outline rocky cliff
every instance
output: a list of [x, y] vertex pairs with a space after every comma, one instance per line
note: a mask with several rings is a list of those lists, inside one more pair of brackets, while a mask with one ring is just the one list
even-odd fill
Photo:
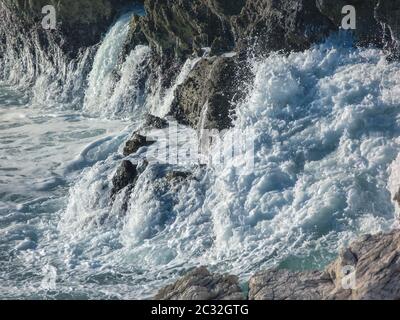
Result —
[[[91, 46], [98, 43], [104, 33], [109, 27], [112, 22], [125, 6], [132, 5], [133, 1], [127, 0], [63, 0], [59, 1], [51, 0], [35, 0], [31, 1], [21, 0], [1, 0], [2, 4], [12, 13], [15, 24], [17, 25], [21, 32], [27, 33], [36, 30], [40, 33], [43, 40], [43, 45], [46, 46], [48, 41], [55, 41], [71, 58], [75, 57], [80, 49]], [[44, 30], [41, 26], [41, 22], [44, 16], [41, 9], [47, 5], [53, 5], [56, 10], [56, 15], [57, 25], [55, 30]], [[137, 3], [143, 2], [139, 0]]]
[[[128, 51], [138, 44], [149, 44], [155, 53], [153, 60], [153, 69], [160, 69], [162, 87], [168, 87], [185, 60], [191, 56], [203, 56], [207, 47], [208, 57], [219, 56], [227, 52], [237, 53], [236, 59], [203, 59], [192, 72], [176, 93], [179, 103], [174, 103], [171, 113], [181, 122], [198, 128], [206, 100], [214, 111], [207, 118], [208, 124], [207, 128], [225, 129], [231, 121], [232, 110], [235, 103], [229, 91], [232, 86], [232, 81], [219, 81], [220, 77], [239, 80], [250, 79], [251, 75], [245, 67], [248, 56], [264, 56], [273, 51], [281, 51], [285, 52], [305, 50], [313, 44], [321, 41], [332, 32], [340, 30], [344, 15], [341, 9], [346, 5], [353, 5], [356, 10], [356, 29], [352, 31], [357, 45], [368, 46], [372, 45], [384, 48], [391, 52], [391, 57], [397, 57], [399, 48], [398, 41], [400, 35], [399, 14], [400, 1], [382, 0], [361, 1], [289, 0], [284, 1], [262, 0], [145, 0], [144, 5], [146, 13], [145, 17], [134, 17], [131, 26], [131, 33], [126, 45]], [[216, 80], [218, 89], [207, 79], [211, 69], [214, 73], [210, 76]], [[221, 107], [215, 112], [214, 101]], [[193, 95], [188, 103], [187, 94]]]

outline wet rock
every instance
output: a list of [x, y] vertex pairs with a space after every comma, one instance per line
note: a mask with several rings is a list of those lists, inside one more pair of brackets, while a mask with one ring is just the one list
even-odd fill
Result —
[[115, 198], [115, 195], [121, 191], [123, 189], [129, 185], [133, 185], [137, 179], [138, 175], [138, 173], [137, 166], [133, 164], [129, 161], [127, 160], [123, 160], [120, 166], [117, 170], [112, 180], [113, 187], [111, 193], [111, 199]]
[[172, 172], [168, 172], [165, 176], [166, 180], [169, 182], [181, 182], [186, 180], [192, 176], [192, 174], [191, 172], [173, 171]]
[[182, 278], [173, 284], [161, 289], [155, 297], [158, 300], [243, 300], [244, 296], [238, 283], [238, 279], [236, 276], [226, 275], [212, 274], [203, 266], [192, 271]]
[[400, 56], [400, 0], [393, 0], [389, 1], [385, 0], [380, 0], [377, 5], [375, 9], [375, 18], [380, 22], [383, 27], [384, 32], [385, 44], [389, 50], [393, 53], [393, 57], [398, 59]]
[[381, 25], [375, 18], [375, 8], [377, 4], [378, 0], [340, 0], [336, 1], [324, 0], [317, 0], [317, 5], [320, 11], [334, 23], [337, 29], [341, 27], [344, 14], [342, 14], [342, 8], [347, 5], [351, 5], [355, 7], [356, 11], [356, 28], [353, 32], [355, 35], [357, 40], [360, 45], [377, 44], [381, 44], [383, 39], [383, 34]]
[[214, 58], [203, 59], [198, 62], [182, 85], [178, 87], [175, 93], [175, 98], [171, 106], [171, 110], [170, 114], [180, 123], [191, 126], [197, 129], [216, 129], [221, 130], [226, 129], [232, 126], [232, 120], [235, 105], [244, 94], [241, 90], [246, 87], [242, 84], [240, 88], [237, 84], [244, 80], [245, 69], [240, 69], [235, 59], [231, 57], [212, 57]]
[[309, 272], [291, 272], [287, 270], [271, 270], [258, 273], [251, 278], [249, 284], [249, 300], [320, 300], [324, 298], [324, 293], [332, 289], [333, 285], [332, 281], [329, 276], [322, 272], [317, 271]]
[[151, 145], [155, 143], [155, 141], [148, 140], [145, 136], [138, 134], [140, 133], [135, 132], [130, 140], [126, 142], [126, 144], [123, 150], [123, 154], [124, 156], [128, 156], [135, 153], [142, 147], [150, 146]]
[[342, 251], [337, 259], [323, 271], [293, 272], [285, 270], [271, 270], [258, 273], [249, 280], [249, 298], [274, 300], [287, 299], [321, 299], [376, 300], [400, 300], [400, 233], [398, 229], [386, 234], [382, 233], [362, 237], [348, 248]]
[[[45, 0], [28, 1], [22, 0], [3, 0], [2, 3], [6, 6], [21, 19], [22, 27], [27, 30], [37, 29], [43, 38], [47, 40], [47, 36], [51, 34], [49, 41], [56, 41], [66, 54], [73, 58], [77, 56], [81, 48], [89, 47], [99, 42], [102, 36], [108, 29], [113, 20], [120, 14], [120, 10], [125, 6], [131, 4], [131, 0], [71, 0], [67, 1]], [[54, 31], [47, 31], [41, 28], [41, 20], [43, 19], [42, 8], [46, 5], [54, 5], [57, 13], [57, 29]]]
[[200, 52], [202, 47], [210, 47], [216, 38], [221, 37], [229, 39], [228, 43], [232, 49], [234, 41], [227, 19], [223, 19], [210, 9], [209, 5], [206, 0], [145, 0], [144, 4], [146, 12], [146, 16], [141, 19], [140, 24], [141, 33], [143, 32], [151, 46], [158, 52], [168, 56], [186, 57], [191, 54], [196, 52]]
[[249, 50], [258, 55], [262, 55], [273, 51], [282, 50], [287, 52], [294, 50], [298, 51], [307, 49], [311, 44], [323, 40], [334, 28], [334, 24], [318, 10], [314, 1], [304, 0], [289, 0], [281, 1], [269, 0], [261, 1], [251, 0], [247, 2], [240, 15], [232, 18], [231, 24], [236, 41], [235, 46], [236, 51], [244, 51]]
[[[327, 295], [327, 299], [378, 300], [400, 300], [400, 233], [398, 229], [386, 234], [367, 235], [362, 237], [351, 245], [347, 250], [342, 251], [338, 259], [327, 269], [335, 283], [335, 289]], [[343, 269], [344, 266], [354, 267], [355, 273], [355, 287], [352, 289], [345, 289], [342, 284], [347, 282], [344, 278]]]
[[163, 129], [168, 127], [168, 121], [166, 120], [150, 114], [146, 114], [145, 118], [145, 122], [144, 126], [147, 128], [158, 129]]

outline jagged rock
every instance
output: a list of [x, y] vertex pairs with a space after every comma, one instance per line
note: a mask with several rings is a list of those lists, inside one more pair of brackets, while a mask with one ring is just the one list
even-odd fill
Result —
[[[327, 295], [327, 299], [378, 300], [400, 300], [400, 233], [398, 229], [386, 234], [367, 235], [355, 242], [346, 250], [342, 251], [338, 259], [327, 269], [335, 283], [335, 289]], [[356, 284], [355, 288], [351, 290], [344, 289], [342, 285], [343, 274], [342, 269], [343, 266], [352, 266], [355, 268]]]
[[355, 7], [356, 11], [356, 29], [353, 31], [360, 45], [377, 44], [381, 44], [383, 39], [383, 33], [381, 25], [375, 18], [375, 8], [377, 4], [378, 0], [339, 0], [335, 1], [325, 0], [317, 0], [318, 7], [322, 13], [331, 19], [338, 28], [341, 27], [344, 14], [342, 14], [342, 8], [347, 5], [351, 5]]
[[158, 129], [163, 129], [167, 127], [168, 127], [168, 121], [159, 117], [150, 114], [146, 114], [145, 118], [145, 122], [144, 126], [147, 128]]
[[[285, 270], [272, 270], [258, 273], [249, 280], [249, 298], [274, 300], [285, 299], [343, 299], [358, 300], [375, 299], [379, 300], [386, 299], [396, 300], [400, 299], [400, 233], [398, 229], [389, 233], [363, 236], [348, 248], [342, 251], [337, 259], [324, 271], [292, 272]], [[354, 277], [354, 287], [348, 287], [346, 269], [351, 270]]]
[[212, 274], [203, 266], [192, 271], [182, 278], [173, 284], [161, 289], [155, 297], [158, 300], [243, 300], [244, 296], [238, 283], [238, 279], [236, 276]]
[[243, 73], [248, 70], [240, 69], [234, 58], [226, 57], [215, 57], [200, 60], [190, 73], [184, 83], [178, 87], [175, 93], [175, 98], [171, 106], [171, 113], [180, 123], [192, 126], [197, 129], [215, 129], [222, 130], [231, 127], [232, 123], [232, 115], [235, 104], [241, 97], [241, 91], [245, 86], [240, 87], [235, 84], [244, 79]]
[[334, 25], [317, 9], [315, 1], [305, 0], [287, 0], [283, 1], [269, 0], [262, 1], [252, 0], [248, 0], [240, 15], [233, 17], [231, 23], [236, 42], [236, 51], [243, 51], [250, 50], [260, 55], [279, 50], [289, 51], [294, 50], [304, 50], [314, 43], [322, 40], [334, 29]]
[[149, 146], [155, 143], [155, 141], [148, 140], [145, 136], [138, 134], [140, 133], [135, 132], [130, 140], [126, 142], [126, 144], [123, 150], [123, 154], [124, 156], [128, 156], [132, 154], [137, 152], [141, 147], [144, 147]]
[[333, 282], [326, 273], [317, 271], [303, 272], [291, 272], [287, 270], [278, 270], [276, 269], [258, 273], [251, 278], [249, 284], [249, 300], [321, 300], [324, 296], [324, 292], [331, 290], [333, 286]]
[[211, 9], [216, 13], [221, 16], [222, 15], [238, 15], [246, 4], [246, 0], [208, 0], [208, 4]]
[[191, 172], [173, 171], [172, 172], [168, 172], [165, 176], [168, 182], [180, 182], [185, 180], [192, 176], [192, 174]]
[[206, 0], [145, 0], [144, 4], [147, 15], [140, 20], [141, 32], [143, 32], [151, 46], [158, 52], [172, 56], [187, 56], [195, 52], [200, 52], [202, 47], [210, 47], [214, 40], [219, 37], [229, 39], [228, 43], [233, 47], [233, 36], [230, 30], [229, 22], [216, 14], [209, 7]]
[[[2, 3], [21, 19], [21, 27], [28, 30], [35, 29], [42, 33], [44, 39], [47, 39], [46, 35], [51, 35], [51, 39], [57, 42], [64, 52], [72, 58], [79, 54], [80, 48], [89, 47], [99, 42], [103, 33], [106, 32], [110, 25], [123, 7], [132, 3], [130, 0], [49, 0], [37, 0], [33, 1], [17, 0], [3, 0]], [[52, 5], [56, 8], [57, 26], [57, 30], [53, 31], [46, 31], [41, 28], [41, 20], [43, 19], [42, 8], [46, 5]]]
[[113, 199], [117, 193], [129, 185], [133, 185], [136, 180], [138, 176], [138, 174], [137, 165], [132, 164], [131, 162], [127, 160], [123, 160], [120, 166], [117, 170], [112, 180], [113, 187], [111, 193], [111, 198]]

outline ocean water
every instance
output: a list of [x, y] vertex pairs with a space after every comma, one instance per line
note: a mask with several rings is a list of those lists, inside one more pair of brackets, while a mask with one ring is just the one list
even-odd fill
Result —
[[[254, 166], [238, 175], [236, 169], [246, 163], [250, 154], [237, 154], [219, 166], [199, 167], [192, 161], [182, 164], [150, 162], [130, 193], [123, 192], [111, 203], [112, 178], [123, 157], [121, 150], [132, 131], [140, 126], [145, 112], [163, 115], [167, 113], [174, 88], [182, 82], [198, 60], [189, 59], [172, 87], [162, 96], [147, 96], [139, 80], [145, 71], [143, 66], [151, 53], [148, 47], [138, 46], [119, 66], [118, 58], [126, 34], [129, 16], [124, 15], [111, 29], [99, 47], [90, 49], [65, 71], [66, 75], [53, 86], [48, 86], [58, 66], [52, 66], [29, 86], [15, 77], [21, 70], [8, 65], [0, 86], [0, 298], [83, 299], [142, 299], [151, 297], [161, 286], [168, 284], [194, 266], [207, 265], [212, 271], [238, 274], [243, 284], [254, 271], [275, 266], [298, 270], [322, 268], [333, 259], [341, 247], [361, 234], [387, 230], [395, 226], [398, 212], [392, 199], [398, 187], [400, 139], [400, 62], [388, 63], [380, 49], [354, 49], [344, 35], [336, 35], [304, 52], [287, 55], [274, 54], [264, 59], [251, 61], [255, 77], [253, 83], [243, 84], [250, 87], [248, 96], [238, 104], [235, 125], [211, 148], [210, 153], [229, 153], [229, 141], [235, 141], [238, 135], [250, 136], [254, 144]], [[173, 185], [160, 178], [163, 172], [172, 170], [191, 171], [195, 177]], [[169, 141], [160, 139], [156, 144], [127, 158], [141, 164], [147, 155]], [[177, 126], [179, 137], [192, 137], [196, 132], [183, 126]], [[12, 48], [8, 48], [7, 60], [13, 57]]]

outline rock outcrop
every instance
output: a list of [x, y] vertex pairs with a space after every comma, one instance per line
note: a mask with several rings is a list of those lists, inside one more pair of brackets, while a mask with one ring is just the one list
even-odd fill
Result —
[[294, 50], [296, 51], [308, 49], [311, 45], [324, 39], [330, 32], [334, 30], [334, 26], [330, 20], [320, 12], [316, 6], [315, 1], [303, 0], [297, 0], [275, 1], [271, 0], [263, 1], [248, 0], [240, 15], [232, 18], [231, 24], [236, 41], [235, 47], [237, 51], [244, 51], [250, 49], [257, 55], [261, 55], [266, 54], [272, 51], [282, 50], [287, 52]]
[[[171, 110], [170, 114], [181, 123], [192, 126], [197, 129], [216, 129], [221, 130], [229, 128], [232, 124], [232, 120], [235, 104], [244, 94], [245, 67], [240, 68], [235, 57], [223, 57], [213, 57], [200, 60], [189, 74], [183, 84], [178, 87], [175, 94], [175, 98], [171, 106]], [[241, 88], [238, 83], [242, 84]]]
[[115, 195], [123, 189], [129, 185], [133, 185], [137, 179], [138, 177], [138, 170], [137, 165], [131, 164], [133, 163], [127, 160], [123, 160], [120, 166], [117, 170], [112, 180], [113, 187], [111, 191], [111, 199], [115, 198]]
[[128, 156], [137, 152], [140, 148], [144, 147], [149, 146], [155, 143], [155, 141], [148, 140], [148, 138], [136, 132], [135, 132], [131, 138], [131, 139], [127, 141], [123, 150], [123, 154], [124, 156]]
[[249, 284], [249, 300], [320, 300], [324, 298], [324, 293], [332, 289], [332, 281], [326, 273], [317, 271], [303, 272], [291, 272], [287, 270], [277, 270], [277, 269], [258, 273], [251, 278]]
[[[36, 30], [41, 34], [41, 38], [45, 41], [43, 44], [45, 48], [47, 41], [55, 41], [63, 50], [68, 55], [73, 58], [79, 53], [80, 49], [92, 46], [98, 43], [101, 39], [102, 34], [104, 34], [123, 7], [133, 4], [131, 0], [63, 0], [59, 1], [53, 0], [37, 0], [33, 1], [17, 0], [2, 0], [3, 4], [19, 19], [19, 27], [27, 33]], [[42, 8], [47, 5], [53, 5], [56, 10], [56, 30], [44, 30], [40, 24], [45, 14], [42, 14]], [[139, 0], [137, 3], [143, 2]]]
[[190, 272], [177, 282], [162, 289], [158, 293], [155, 297], [156, 300], [244, 300], [244, 295], [238, 283], [238, 278], [234, 276], [226, 275], [211, 274], [205, 267], [200, 267]]
[[[352, 243], [349, 248], [341, 251], [338, 258], [323, 271], [313, 271], [295, 272], [287, 270], [275, 269], [259, 272], [250, 278], [248, 299], [253, 300], [400, 300], [400, 233], [398, 229], [388, 233], [381, 233], [374, 235], [367, 235]], [[161, 290], [155, 298], [160, 299], [212, 299], [216, 296], [214, 283], [209, 279], [221, 279], [221, 276], [211, 274], [203, 268], [197, 271], [190, 273], [176, 283]], [[230, 282], [230, 286], [218, 286], [218, 296], [228, 299], [235, 299], [237, 295], [232, 295], [232, 288], [238, 288]], [[237, 279], [230, 276], [224, 276], [228, 279]]]

